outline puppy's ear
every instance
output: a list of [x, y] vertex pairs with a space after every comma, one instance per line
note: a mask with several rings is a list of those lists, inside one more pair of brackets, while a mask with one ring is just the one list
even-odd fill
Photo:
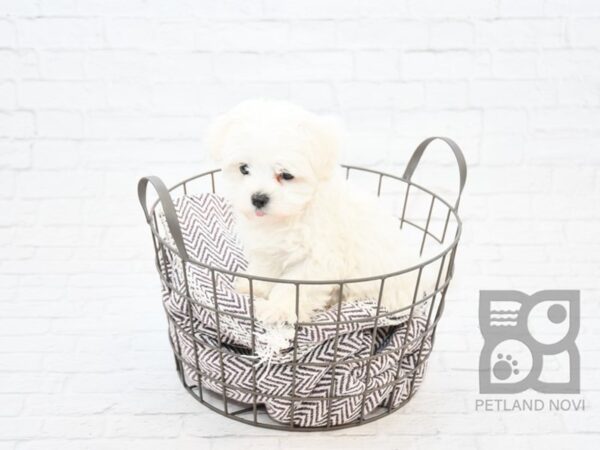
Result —
[[222, 152], [232, 120], [231, 114], [227, 113], [217, 117], [209, 126], [207, 130], [204, 142], [209, 154], [213, 161], [220, 162], [223, 156]]
[[322, 180], [327, 180], [332, 176], [336, 168], [338, 162], [340, 151], [343, 132], [343, 128], [341, 122], [336, 118], [332, 117], [311, 115], [304, 127], [309, 132], [313, 145], [311, 156], [311, 164], [318, 178]]

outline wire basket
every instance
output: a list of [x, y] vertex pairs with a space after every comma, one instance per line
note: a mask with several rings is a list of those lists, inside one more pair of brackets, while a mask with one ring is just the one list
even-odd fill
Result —
[[[341, 166], [347, 179], [360, 178], [366, 187], [396, 207], [401, 231], [411, 232], [419, 243], [420, 263], [391, 273], [357, 279], [337, 280], [282, 280], [243, 273], [243, 265], [230, 263], [244, 257], [227, 234], [232, 231], [226, 205], [217, 195], [220, 171], [214, 170], [189, 178], [168, 189], [158, 177], [143, 177], [138, 184], [139, 199], [152, 233], [156, 265], [162, 284], [163, 300], [177, 372], [184, 387], [194, 398], [212, 410], [237, 421], [266, 428], [303, 431], [345, 428], [376, 420], [397, 410], [412, 398], [422, 380], [434, 340], [436, 328], [443, 312], [446, 293], [454, 272], [454, 261], [461, 232], [461, 222], [457, 212], [467, 173], [465, 159], [460, 149], [451, 139], [431, 137], [422, 142], [413, 153], [402, 177], [356, 166]], [[287, 334], [274, 359], [265, 360], [265, 342], [278, 330], [268, 329], [254, 318], [253, 284], [257, 281], [293, 285], [296, 293], [296, 311], [303, 286], [322, 284], [334, 286], [340, 297], [335, 305], [309, 322], [297, 322], [284, 329]], [[434, 192], [410, 181], [426, 148], [435, 138], [444, 141], [454, 153], [459, 169], [459, 188], [457, 200], [452, 205]], [[411, 305], [396, 311], [387, 311], [381, 304], [383, 287], [391, 278], [411, 275], [415, 281]], [[361, 282], [380, 282], [379, 297], [358, 305], [342, 299], [343, 286]], [[235, 276], [248, 280], [250, 295], [244, 297], [230, 290]], [[433, 274], [436, 286], [425, 292], [418, 285], [427, 273]], [[148, 182], [155, 188], [158, 198], [148, 207], [146, 196]], [[224, 247], [228, 248], [225, 254], [218, 253]]]

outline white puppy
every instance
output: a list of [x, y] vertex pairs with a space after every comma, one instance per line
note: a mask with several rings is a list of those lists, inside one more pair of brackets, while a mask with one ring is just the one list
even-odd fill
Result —
[[[287, 102], [271, 100], [247, 100], [217, 119], [208, 133], [207, 144], [212, 156], [223, 170], [225, 193], [236, 212], [238, 232], [249, 262], [247, 274], [289, 280], [338, 280], [386, 274], [414, 265], [417, 261], [402, 243], [398, 219], [385, 212], [375, 197], [371, 198], [352, 190], [342, 176], [337, 164], [340, 144], [338, 128], [332, 120], [317, 116]], [[294, 322], [296, 318], [296, 291], [293, 284], [253, 282], [256, 317], [267, 322]], [[301, 285], [299, 295], [299, 321], [307, 321], [313, 312], [338, 301], [339, 285]], [[416, 271], [400, 276], [388, 278], [384, 283], [382, 303], [389, 311], [406, 307], [412, 303], [416, 281]], [[343, 284], [342, 295], [343, 301], [379, 297], [381, 281], [366, 282]], [[249, 280], [240, 276], [236, 281], [236, 289], [246, 294], [249, 290]]]

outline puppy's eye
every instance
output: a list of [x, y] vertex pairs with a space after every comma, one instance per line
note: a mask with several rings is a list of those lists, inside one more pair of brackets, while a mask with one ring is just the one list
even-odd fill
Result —
[[239, 167], [240, 172], [244, 175], [248, 175], [250, 172], [247, 164], [241, 164]]
[[284, 180], [288, 181], [294, 179], [294, 176], [291, 174], [287, 172], [282, 172], [280, 175], [280, 177]]

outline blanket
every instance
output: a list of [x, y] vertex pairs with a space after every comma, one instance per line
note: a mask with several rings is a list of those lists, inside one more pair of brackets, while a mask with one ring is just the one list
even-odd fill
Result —
[[[270, 417], [276, 421], [300, 427], [336, 426], [350, 422], [368, 414], [380, 406], [395, 407], [405, 400], [421, 383], [431, 345], [431, 331], [426, 330], [428, 301], [414, 308], [413, 313], [393, 314], [381, 307], [379, 319], [375, 319], [376, 300], [372, 299], [344, 302], [339, 310], [339, 325], [337, 306], [315, 313], [311, 325], [300, 326], [264, 324], [251, 318], [250, 298], [233, 290], [233, 276], [191, 263], [185, 263], [165, 246], [159, 254], [159, 263], [169, 284], [163, 284], [163, 301], [169, 320], [169, 334], [175, 350], [181, 357], [186, 378], [239, 403], [263, 404]], [[191, 258], [211, 267], [236, 272], [243, 272], [247, 265], [241, 244], [236, 236], [232, 211], [228, 203], [220, 196], [213, 194], [179, 196], [174, 203], [186, 250]], [[159, 229], [166, 242], [173, 243], [163, 216], [159, 215]]]

